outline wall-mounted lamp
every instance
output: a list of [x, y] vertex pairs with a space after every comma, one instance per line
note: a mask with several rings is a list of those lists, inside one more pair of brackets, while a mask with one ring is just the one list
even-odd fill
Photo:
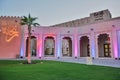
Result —
[[112, 25], [113, 28], [115, 28], [115, 25]]
[[34, 32], [34, 30], [31, 31]]
[[70, 31], [67, 31], [67, 33], [70, 33]]
[[92, 28], [89, 30], [93, 31], [95, 29]]

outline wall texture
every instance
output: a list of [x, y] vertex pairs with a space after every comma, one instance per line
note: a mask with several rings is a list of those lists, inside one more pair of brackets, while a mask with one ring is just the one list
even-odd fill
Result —
[[20, 51], [20, 47], [21, 33], [20, 18], [18, 17], [0, 17], [0, 58], [14, 58], [18, 57]]

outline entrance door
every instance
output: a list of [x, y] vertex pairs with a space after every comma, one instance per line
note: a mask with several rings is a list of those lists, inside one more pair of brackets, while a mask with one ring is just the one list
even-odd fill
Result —
[[87, 48], [87, 56], [91, 57], [90, 56], [90, 47], [88, 43]]
[[104, 43], [104, 56], [106, 57], [110, 57], [110, 52], [111, 54], [110, 49], [110, 44], [106, 43], [105, 45]]

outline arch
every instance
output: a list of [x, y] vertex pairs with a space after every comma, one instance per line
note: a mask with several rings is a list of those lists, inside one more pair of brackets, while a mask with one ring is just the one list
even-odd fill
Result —
[[[36, 56], [37, 54], [37, 38], [35, 36], [31, 36], [31, 56]], [[27, 36], [26, 43], [26, 52], [25, 56], [27, 57], [28, 56], [27, 52], [28, 54], [27, 50], [28, 52], [28, 38]]]
[[72, 41], [70, 37], [63, 37], [62, 40], [62, 56], [72, 57]]
[[55, 54], [55, 42], [54, 37], [52, 37], [48, 36], [50, 37], [45, 37], [44, 42], [44, 56], [47, 57], [54, 56]]
[[98, 48], [98, 57], [111, 57], [112, 56], [111, 53], [111, 49], [110, 38], [109, 34], [105, 33], [101, 34], [99, 34], [97, 39], [98, 43], [97, 42], [98, 46], [97, 45]]
[[80, 47], [80, 57], [85, 57], [90, 56], [90, 51], [89, 38], [88, 36], [82, 36], [79, 41], [80, 45], [79, 43]]

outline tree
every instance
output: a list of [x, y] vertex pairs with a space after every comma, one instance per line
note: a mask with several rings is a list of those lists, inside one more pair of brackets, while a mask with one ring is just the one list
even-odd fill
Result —
[[27, 48], [28, 52], [27, 50], [28, 54], [27, 52], [28, 56], [28, 62], [30, 65], [31, 61], [31, 28], [34, 27], [39, 26], [39, 24], [37, 23], [35, 23], [35, 21], [37, 18], [38, 17], [33, 17], [35, 18], [31, 17], [30, 13], [28, 16], [29, 17], [23, 16], [21, 19], [21, 25], [27, 25], [28, 27], [28, 50]]

